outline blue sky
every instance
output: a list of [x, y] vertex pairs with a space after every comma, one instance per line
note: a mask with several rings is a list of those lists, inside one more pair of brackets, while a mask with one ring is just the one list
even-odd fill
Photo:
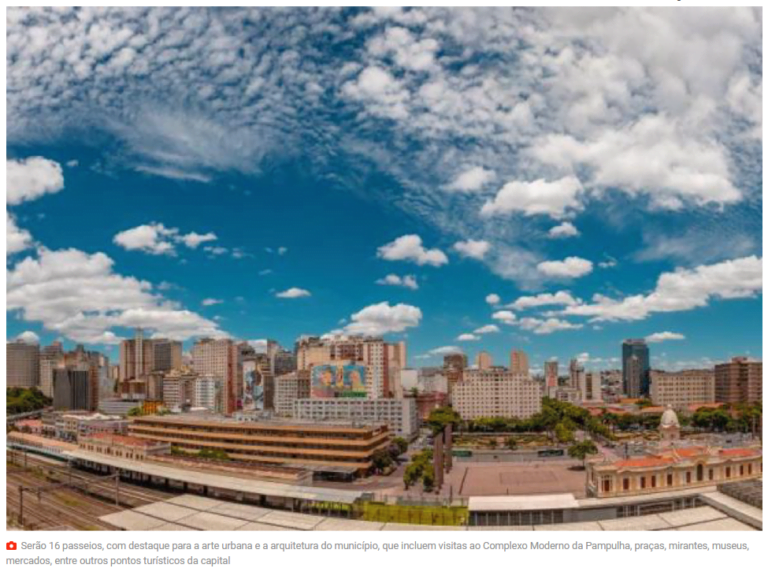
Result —
[[761, 13], [750, 9], [639, 10], [587, 10], [157, 10], [10, 10], [8, 22], [8, 253], [7, 336], [83, 342], [116, 357], [116, 344], [136, 325], [188, 342], [203, 334], [257, 341], [270, 336], [289, 346], [299, 334], [362, 331], [408, 341], [411, 365], [437, 364], [443, 353], [460, 347], [472, 357], [482, 348], [506, 365], [511, 347], [527, 350], [536, 368], [546, 359], [579, 356], [594, 368], [616, 367], [622, 338], [649, 337], [654, 367], [700, 366], [741, 353], [761, 357], [762, 228]]

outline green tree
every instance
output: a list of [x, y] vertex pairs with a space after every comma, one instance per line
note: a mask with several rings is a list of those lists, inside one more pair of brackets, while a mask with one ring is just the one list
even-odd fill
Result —
[[448, 424], [452, 424], [455, 431], [462, 420], [460, 416], [454, 409], [448, 406], [436, 408], [431, 412], [426, 422], [428, 426], [432, 429], [433, 434], [436, 434], [443, 431], [443, 430]]
[[398, 448], [399, 453], [398, 456], [406, 453], [408, 449], [408, 442], [402, 437], [397, 437], [393, 438], [392, 443], [394, 445]]
[[142, 416], [143, 414], [141, 407], [137, 406], [132, 408], [127, 412], [127, 416], [132, 417]]
[[393, 461], [390, 453], [386, 450], [381, 449], [374, 452], [372, 459], [373, 467], [377, 472], [381, 472], [385, 470], [392, 465]]
[[498, 444], [497, 439], [494, 437], [489, 440], [488, 444], [491, 449], [493, 449], [497, 448]]
[[598, 453], [598, 450], [595, 444], [592, 440], [587, 439], [572, 445], [568, 449], [568, 455], [573, 458], [582, 460], [582, 467], [585, 467], [585, 461], [588, 455], [594, 455]]
[[435, 481], [435, 477], [433, 468], [428, 468], [423, 472], [422, 477], [423, 487], [426, 492], [430, 492], [434, 489]]
[[574, 439], [574, 435], [572, 430], [563, 422], [556, 424], [555, 431], [555, 437], [559, 443], [571, 443]]
[[514, 437], [510, 436], [505, 439], [505, 447], [510, 450], [516, 450], [518, 445], [517, 441]]
[[422, 473], [422, 465], [415, 463], [411, 463], [405, 468], [403, 476], [403, 480], [406, 491], [413, 485], [418, 482], [421, 477]]

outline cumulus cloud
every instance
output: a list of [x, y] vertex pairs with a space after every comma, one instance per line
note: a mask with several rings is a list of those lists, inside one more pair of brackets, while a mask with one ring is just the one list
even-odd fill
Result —
[[401, 276], [394, 274], [389, 274], [383, 278], [377, 280], [376, 283], [380, 285], [400, 286], [414, 290], [418, 289], [418, 283], [414, 275], [407, 275]]
[[500, 331], [499, 327], [493, 324], [489, 324], [476, 329], [472, 332], [475, 334], [480, 334], [497, 333]]
[[685, 340], [685, 335], [675, 332], [665, 331], [663, 332], [657, 332], [646, 336], [645, 341], [649, 343], [657, 343], [672, 340]]
[[491, 246], [489, 242], [484, 240], [471, 240], [461, 241], [454, 244], [453, 248], [460, 254], [465, 257], [482, 260], [490, 249]]
[[421, 237], [417, 235], [411, 234], [402, 236], [387, 244], [380, 247], [377, 252], [377, 257], [387, 260], [394, 261], [401, 260], [414, 262], [419, 265], [423, 265], [440, 266], [448, 263], [448, 258], [440, 249], [427, 249], [423, 246]]
[[8, 205], [16, 205], [25, 201], [34, 200], [46, 194], [58, 192], [64, 188], [64, 179], [61, 165], [54, 161], [38, 156], [20, 160], [6, 160], [6, 199]]
[[16, 253], [26, 249], [32, 245], [33, 241], [31, 234], [26, 230], [18, 227], [13, 216], [6, 211], [6, 249], [8, 255]]
[[593, 269], [593, 265], [591, 261], [578, 257], [568, 257], [561, 261], [545, 261], [538, 264], [537, 269], [547, 277], [569, 279], [576, 278], [589, 274]]
[[573, 323], [566, 320], [555, 318], [549, 318], [543, 319], [530, 317], [520, 319], [519, 325], [523, 330], [531, 331], [535, 334], [540, 335], [544, 335], [553, 333], [557, 331], [579, 329], [583, 327], [583, 324]]
[[565, 222], [553, 227], [548, 231], [548, 235], [552, 238], [564, 238], [575, 237], [580, 235], [580, 233], [576, 227], [569, 221], [565, 221]]
[[291, 299], [306, 297], [312, 296], [308, 290], [296, 287], [292, 287], [280, 292], [279, 292], [274, 295], [278, 298]]
[[39, 335], [32, 331], [28, 330], [19, 334], [15, 339], [22, 342], [29, 344], [39, 344], [40, 340]]
[[193, 250], [203, 243], [218, 239], [214, 233], [199, 234], [194, 232], [183, 234], [176, 228], [167, 228], [161, 223], [152, 222], [119, 232], [113, 239], [114, 243], [127, 250], [141, 251], [154, 255], [176, 255], [176, 243], [182, 243]]
[[494, 305], [498, 304], [501, 300], [499, 295], [494, 293], [493, 293], [486, 295], [485, 301], [490, 305]]
[[223, 300], [214, 298], [206, 298], [200, 303], [204, 306], [211, 306], [221, 304], [223, 303]]
[[536, 215], [547, 215], [556, 219], [563, 217], [567, 211], [581, 209], [579, 197], [584, 188], [576, 177], [569, 176], [552, 182], [541, 179], [530, 182], [515, 181], [505, 184], [492, 200], [486, 201], [480, 211], [482, 216], [488, 217], [519, 212], [529, 216]]
[[103, 253], [90, 254], [74, 249], [52, 251], [41, 247], [36, 257], [26, 257], [9, 270], [7, 280], [7, 310], [17, 311], [22, 321], [39, 322], [48, 330], [78, 342], [116, 344], [121, 340], [114, 330], [129, 327], [141, 327], [152, 330], [159, 335], [181, 340], [197, 336], [226, 337], [216, 324], [154, 293], [151, 283], [113, 272], [113, 260]]
[[438, 357], [455, 354], [459, 354], [463, 353], [463, 348], [456, 346], [442, 346], [433, 349], [421, 355], [418, 355], [414, 358], [421, 359], [429, 359], [434, 357]]
[[389, 333], [402, 332], [409, 328], [418, 326], [422, 317], [422, 311], [417, 307], [401, 303], [391, 306], [387, 301], [376, 304], [370, 305], [355, 313], [350, 316], [350, 322], [342, 329], [345, 333], [379, 336]]
[[507, 310], [501, 310], [493, 313], [492, 318], [502, 322], [503, 323], [511, 325], [516, 322], [517, 318], [515, 314], [511, 311]]
[[471, 333], [464, 333], [459, 335], [456, 339], [458, 340], [456, 341], [477, 341], [481, 338], [479, 336]]
[[704, 265], [691, 269], [679, 269], [661, 274], [653, 291], [646, 295], [639, 294], [616, 299], [597, 294], [592, 298], [592, 302], [567, 307], [563, 310], [564, 314], [591, 317], [590, 321], [641, 320], [654, 313], [677, 312], [707, 306], [712, 299], [730, 299], [751, 298], [762, 292], [762, 259], [755, 256], [750, 256], [709, 265]]
[[553, 294], [551, 293], [544, 293], [533, 296], [524, 296], [520, 297], [512, 303], [506, 306], [513, 309], [521, 310], [551, 305], [575, 305], [580, 302], [567, 291], [559, 291]]
[[446, 190], [469, 193], [476, 192], [482, 189], [496, 178], [495, 172], [476, 165], [460, 173], [451, 183], [446, 186]]

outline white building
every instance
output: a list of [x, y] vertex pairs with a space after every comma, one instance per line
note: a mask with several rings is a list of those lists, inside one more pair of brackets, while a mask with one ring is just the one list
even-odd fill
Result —
[[340, 420], [368, 424], [386, 424], [391, 432], [410, 440], [418, 433], [419, 423], [416, 404], [413, 399], [365, 399], [343, 398], [329, 398], [327, 399], [302, 399], [294, 401], [294, 418], [298, 420], [324, 421], [329, 420], [333, 421]]
[[289, 417], [293, 417], [294, 411], [294, 401], [301, 399], [308, 399], [310, 396], [310, 375], [309, 371], [295, 371], [274, 378], [274, 410], [280, 416]]
[[194, 383], [194, 389], [193, 406], [205, 408], [214, 412], [221, 412], [223, 407], [223, 379], [210, 375], [198, 376]]
[[508, 371], [500, 369], [483, 370], [473, 369], [465, 371], [463, 380], [454, 385], [452, 394], [453, 408], [465, 419], [475, 419], [483, 417], [506, 417], [527, 418], [540, 411], [542, 394], [540, 385], [525, 375], [514, 374]]

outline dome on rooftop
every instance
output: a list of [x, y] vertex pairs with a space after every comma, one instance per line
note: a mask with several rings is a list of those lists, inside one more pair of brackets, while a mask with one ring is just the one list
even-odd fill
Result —
[[679, 421], [676, 413], [669, 404], [662, 415], [660, 423], [660, 429], [679, 428], [680, 426]]

